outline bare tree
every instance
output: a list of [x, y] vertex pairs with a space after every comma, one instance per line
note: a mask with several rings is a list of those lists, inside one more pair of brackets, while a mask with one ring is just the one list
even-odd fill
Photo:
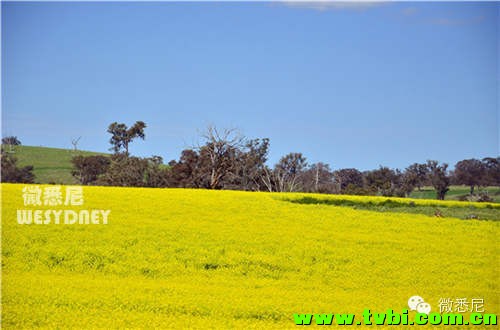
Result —
[[81, 136], [75, 139], [72, 139], [71, 143], [72, 143], [74, 151], [76, 152], [78, 150], [77, 147], [78, 143], [81, 138]]
[[281, 158], [274, 170], [274, 177], [277, 191], [282, 192], [288, 191], [290, 192], [299, 190], [299, 178], [302, 174], [307, 165], [306, 158], [300, 153], [289, 153]]
[[274, 181], [274, 173], [268, 166], [264, 166], [263, 170], [261, 174], [261, 180], [263, 183], [263, 184], [267, 191], [272, 192], [274, 191], [275, 184]]
[[303, 173], [300, 179], [302, 186], [303, 192], [327, 193], [331, 193], [335, 192], [335, 186], [333, 178], [333, 174], [328, 164], [319, 162], [309, 166]]
[[243, 145], [244, 138], [234, 129], [224, 129], [220, 131], [214, 126], [209, 125], [202, 135], [206, 142], [203, 146], [198, 147], [200, 156], [202, 159], [203, 165], [203, 169], [208, 178], [207, 186], [211, 189], [222, 189], [223, 179], [234, 173], [235, 167], [235, 161], [237, 153]]

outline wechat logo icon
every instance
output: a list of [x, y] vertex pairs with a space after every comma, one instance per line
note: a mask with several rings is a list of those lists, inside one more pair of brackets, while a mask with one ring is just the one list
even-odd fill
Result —
[[413, 311], [415, 310], [419, 313], [424, 313], [428, 315], [430, 313], [431, 309], [431, 308], [430, 304], [426, 303], [422, 297], [418, 296], [413, 296], [409, 298], [408, 303], [409, 308]]

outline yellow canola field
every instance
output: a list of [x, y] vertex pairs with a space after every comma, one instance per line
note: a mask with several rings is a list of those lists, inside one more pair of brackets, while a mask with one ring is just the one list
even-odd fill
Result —
[[[366, 308], [381, 313], [390, 308], [398, 312], [407, 307], [409, 296], [420, 295], [437, 311], [440, 298], [482, 298], [487, 313], [500, 314], [498, 282], [499, 275], [498, 242], [499, 222], [440, 218], [414, 214], [383, 213], [322, 204], [310, 205], [291, 203], [285, 199], [301, 198], [306, 195], [202, 190], [96, 187], [83, 187], [84, 204], [80, 206], [25, 206], [23, 198], [24, 185], [2, 184], [2, 329], [35, 328], [149, 328], [296, 328], [293, 313], [361, 313]], [[107, 224], [17, 224], [17, 209], [110, 210]], [[457, 202], [438, 202], [454, 207]], [[379, 200], [375, 197], [352, 197], [357, 198]], [[432, 203], [415, 199], [414, 203]], [[451, 328], [445, 326], [428, 328]]]

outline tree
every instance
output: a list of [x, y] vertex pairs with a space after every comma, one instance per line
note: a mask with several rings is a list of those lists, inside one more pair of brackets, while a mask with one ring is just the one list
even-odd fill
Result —
[[377, 195], [388, 196], [392, 196], [396, 194], [399, 183], [400, 177], [398, 172], [391, 169], [387, 167], [380, 166], [380, 168], [378, 169], [366, 172], [365, 177], [366, 184], [367, 188], [373, 190]]
[[219, 132], [219, 130], [213, 126], [209, 126], [203, 135], [206, 141], [204, 146], [199, 147], [199, 152], [201, 169], [207, 182], [207, 188], [212, 189], [221, 189], [224, 183], [224, 179], [235, 172], [235, 162], [238, 151], [241, 147], [244, 140], [234, 129], [225, 129]]
[[20, 145], [21, 145], [21, 141], [15, 136], [9, 136], [2, 138], [2, 144], [10, 146], [9, 147], [9, 152], [13, 153], [13, 147]]
[[299, 181], [298, 179], [302, 174], [307, 165], [306, 158], [300, 153], [289, 153], [281, 158], [279, 162], [275, 165], [274, 172], [274, 180], [276, 187], [276, 191], [283, 192], [287, 191], [291, 192], [300, 190], [298, 186]]
[[335, 193], [335, 186], [333, 178], [333, 173], [330, 169], [329, 165], [321, 162], [319, 162], [309, 166], [302, 174], [300, 180], [302, 187], [303, 191], [307, 192], [326, 193]]
[[262, 172], [261, 177], [261, 181], [265, 190], [270, 192], [277, 191], [278, 191], [278, 188], [276, 176], [276, 172], [272, 169], [269, 166], [265, 165]]
[[437, 199], [444, 200], [445, 196], [449, 189], [450, 183], [450, 178], [447, 173], [448, 164], [444, 163], [440, 165], [437, 161], [433, 160], [427, 160], [427, 166], [429, 170], [429, 178], [432, 185], [437, 193]]
[[77, 147], [78, 144], [80, 139], [81, 139], [81, 135], [80, 137], [73, 139], [71, 141], [72, 144], [75, 152], [78, 150]]
[[415, 172], [407, 168], [403, 173], [400, 173], [400, 177], [398, 189], [399, 193], [398, 195], [405, 196], [403, 197], [408, 197], [411, 193], [419, 184], [420, 180]]
[[169, 162], [168, 180], [171, 187], [191, 187], [213, 189], [237, 189], [258, 191], [267, 188], [264, 176], [269, 145], [269, 138], [247, 140], [233, 129], [225, 129], [221, 131], [210, 125], [202, 135], [204, 142], [196, 148], [183, 150], [179, 161], [173, 160]]
[[12, 155], [8, 153], [2, 148], [1, 153], [1, 182], [22, 183], [34, 183], [35, 177], [33, 173], [33, 166], [18, 167], [17, 162], [17, 158]]
[[233, 183], [238, 187], [244, 190], [260, 191], [265, 185], [262, 179], [265, 169], [265, 164], [267, 160], [269, 145], [269, 141], [268, 137], [263, 139], [253, 139], [246, 142], [244, 146], [238, 153], [236, 159]]
[[158, 156], [153, 156], [146, 159], [148, 165], [145, 174], [145, 185], [149, 187], [169, 187], [169, 171], [168, 167], [164, 165], [162, 157]]
[[334, 177], [337, 187], [338, 191], [341, 193], [353, 193], [359, 188], [363, 188], [363, 174], [358, 170], [354, 168], [344, 168], [346, 169], [341, 169], [334, 172]]
[[485, 167], [485, 185], [489, 185], [498, 186], [500, 187], [500, 157], [495, 158], [491, 157], [487, 157], [482, 160]]
[[148, 160], [146, 159], [135, 157], [130, 157], [126, 154], [119, 153], [111, 156], [111, 162], [106, 172], [97, 182], [99, 184], [115, 186], [121, 186], [142, 187], [147, 186], [147, 171], [149, 164]]
[[12, 146], [21, 145], [21, 141], [15, 136], [9, 136], [2, 138], [2, 144], [9, 145], [14, 145]]
[[109, 148], [116, 153], [120, 153], [123, 148], [126, 156], [130, 155], [129, 154], [129, 143], [138, 138], [145, 139], [145, 135], [144, 130], [146, 128], [146, 124], [141, 121], [137, 121], [133, 126], [129, 128], [124, 124], [115, 122], [109, 125], [107, 132], [112, 135], [109, 141], [113, 148]]
[[202, 176], [200, 172], [199, 167], [200, 157], [197, 151], [190, 149], [186, 149], [182, 151], [181, 156], [178, 162], [173, 160], [169, 163], [170, 169], [168, 173], [169, 177], [169, 182], [170, 186], [174, 187], [187, 188], [202, 188]]
[[423, 186], [427, 183], [428, 179], [428, 174], [429, 170], [426, 164], [415, 163], [406, 168], [404, 173], [405, 179], [407, 184], [418, 188], [419, 192]]
[[97, 155], [85, 156], [79, 155], [74, 157], [73, 157], [71, 161], [73, 165], [72, 175], [83, 185], [88, 185], [97, 182], [100, 177], [105, 174], [108, 169], [110, 165], [110, 161], [109, 157], [101, 155]]
[[486, 177], [486, 167], [484, 163], [479, 160], [475, 159], [466, 159], [468, 160], [463, 160], [456, 163], [454, 173], [454, 179], [457, 184], [461, 184], [466, 185], [470, 187], [470, 195], [473, 195], [475, 186], [480, 186], [485, 181]]

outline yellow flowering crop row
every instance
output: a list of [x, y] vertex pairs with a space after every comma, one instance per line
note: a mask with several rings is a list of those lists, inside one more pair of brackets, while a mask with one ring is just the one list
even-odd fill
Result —
[[407, 206], [411, 205], [416, 206], [424, 206], [454, 208], [487, 208], [500, 210], [500, 203], [484, 203], [460, 201], [419, 199], [391, 197], [375, 196], [340, 195], [311, 194], [295, 193], [286, 193], [284, 194], [280, 194], [280, 198], [287, 200], [297, 200], [306, 197], [313, 198], [319, 201], [343, 202], [344, 201], [363, 204], [380, 205], [387, 203], [397, 204], [403, 206]]
[[[436, 218], [414, 214], [382, 213], [328, 205], [306, 205], [287, 202], [283, 199], [301, 198], [304, 194], [279, 194], [205, 190], [93, 187], [83, 187], [84, 205], [35, 206], [24, 205], [22, 185], [2, 183], [2, 329], [38, 328], [57, 329], [82, 328], [104, 329], [117, 328], [256, 328], [295, 328], [293, 313], [361, 313], [365, 307], [378, 312], [406, 309], [409, 296], [420, 295], [436, 310], [440, 298], [483, 298], [486, 312], [500, 314], [498, 282], [499, 224], [493, 221], [462, 221], [452, 218]], [[17, 224], [17, 209], [67, 210], [110, 210], [106, 224]], [[386, 198], [316, 195], [322, 198], [346, 198], [381, 201]], [[455, 202], [440, 202], [452, 207], [461, 207]], [[437, 203], [415, 199], [415, 203]]]

